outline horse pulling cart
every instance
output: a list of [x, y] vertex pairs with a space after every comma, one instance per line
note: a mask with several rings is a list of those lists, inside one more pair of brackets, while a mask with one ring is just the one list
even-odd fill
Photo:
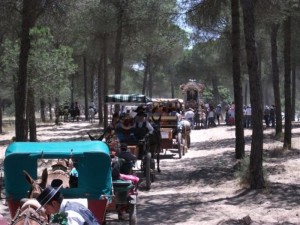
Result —
[[[28, 197], [28, 192], [33, 187], [24, 179], [24, 171], [31, 175], [33, 179], [39, 179], [41, 167], [40, 160], [45, 162], [53, 160], [72, 160], [78, 173], [78, 179], [77, 186], [73, 187], [60, 189], [66, 200], [85, 202], [86, 206], [92, 211], [100, 224], [106, 223], [106, 215], [107, 209], [114, 210], [119, 213], [120, 207], [117, 206], [123, 205], [122, 210], [125, 210], [129, 215], [129, 224], [136, 224], [136, 194], [131, 191], [134, 187], [130, 181], [126, 181], [120, 180], [112, 181], [112, 175], [110, 149], [106, 143], [99, 141], [73, 141], [71, 142], [37, 142], [33, 143], [27, 142], [17, 142], [10, 144], [6, 150], [4, 162], [5, 184], [6, 197], [12, 220], [18, 216], [19, 209], [23, 202], [23, 199]], [[46, 167], [50, 165], [43, 165]]]
[[[157, 153], [157, 160], [159, 163], [159, 151], [151, 149], [151, 140], [154, 140], [155, 146], [153, 145], [155, 149], [159, 148], [157, 141], [147, 135], [143, 138], [136, 138], [136, 129], [137, 128], [133, 127], [127, 130], [123, 129], [115, 129], [114, 133], [120, 143], [121, 142], [126, 143], [131, 152], [140, 160], [140, 166], [139, 170], [144, 174], [146, 183], [146, 188], [149, 189], [151, 188], [151, 184], [154, 180], [154, 171], [155, 167], [154, 154]], [[128, 115], [131, 113], [135, 114], [134, 111], [129, 110], [129, 109], [146, 106], [147, 104], [151, 103], [151, 99], [144, 95], [136, 94], [112, 94], [105, 97], [105, 103], [111, 106], [111, 110], [115, 105], [120, 105], [124, 115], [125, 114], [130, 117], [131, 123], [133, 122], [133, 118]], [[118, 112], [117, 111], [118, 115], [123, 113]], [[122, 136], [122, 138], [119, 137]]]
[[178, 149], [178, 154], [180, 159], [185, 154], [190, 146], [190, 126], [189, 122], [183, 120], [179, 122], [179, 118], [177, 116], [174, 112], [178, 113], [184, 111], [184, 104], [182, 99], [174, 98], [155, 98], [157, 99], [152, 99], [153, 103], [153, 107], [164, 107], [163, 112], [158, 112], [162, 115], [158, 116], [153, 116], [154, 120], [160, 118], [160, 125], [161, 135], [162, 139], [161, 148], [166, 150], [171, 149]]

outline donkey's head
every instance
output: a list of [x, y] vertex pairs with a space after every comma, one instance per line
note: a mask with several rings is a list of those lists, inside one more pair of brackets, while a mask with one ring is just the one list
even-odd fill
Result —
[[42, 173], [42, 175], [41, 179], [35, 180], [30, 176], [28, 172], [24, 170], [23, 172], [26, 180], [31, 186], [31, 187], [28, 193], [28, 198], [36, 198], [42, 191], [46, 186], [48, 177], [48, 173], [47, 168], [45, 168]]

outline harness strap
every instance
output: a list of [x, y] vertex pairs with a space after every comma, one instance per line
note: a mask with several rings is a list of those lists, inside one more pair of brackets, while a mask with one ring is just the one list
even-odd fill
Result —
[[32, 209], [29, 205], [29, 208], [28, 208], [23, 211], [22, 212], [20, 208], [19, 207], [16, 214], [14, 218], [11, 222], [10, 224], [12, 225], [16, 224], [21, 221], [24, 220], [24, 225], [30, 225], [32, 224], [31, 221], [35, 221], [37, 223], [41, 225], [43, 225], [47, 223], [47, 218], [46, 218], [42, 216], [38, 213], [37, 213], [33, 207]]

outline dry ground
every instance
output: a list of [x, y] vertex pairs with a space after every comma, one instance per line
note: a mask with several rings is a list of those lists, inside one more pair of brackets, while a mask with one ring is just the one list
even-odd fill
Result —
[[[191, 136], [191, 147], [186, 155], [182, 159], [178, 159], [178, 153], [174, 150], [169, 150], [161, 154], [161, 173], [156, 175], [156, 179], [150, 191], [146, 191], [143, 187], [143, 181], [139, 190], [138, 203], [138, 224], [142, 225], [165, 224], [233, 225], [240, 224], [264, 224], [268, 225], [283, 224], [289, 225], [294, 224], [300, 224], [300, 144], [299, 140], [300, 130], [296, 125], [293, 131], [293, 150], [284, 152], [278, 151], [282, 146], [282, 142], [275, 140], [273, 129], [267, 129], [264, 133], [264, 167], [266, 175], [267, 186], [265, 190], [258, 191], [250, 190], [241, 186], [235, 175], [237, 170], [234, 151], [235, 145], [235, 127], [222, 126], [203, 130], [193, 130]], [[38, 127], [38, 141], [55, 140], [89, 140], [85, 132], [90, 131], [96, 135], [98, 127], [85, 122], [66, 123], [60, 126], [44, 125]], [[14, 134], [5, 130], [6, 134], [0, 135], [0, 162], [2, 167], [5, 149]], [[246, 140], [246, 153], [249, 154], [251, 139], [251, 132], [248, 128], [245, 132]], [[0, 205], [0, 213], [8, 218], [8, 213], [6, 205]], [[110, 222], [109, 224], [127, 224]], [[1, 203], [5, 203], [4, 198]]]

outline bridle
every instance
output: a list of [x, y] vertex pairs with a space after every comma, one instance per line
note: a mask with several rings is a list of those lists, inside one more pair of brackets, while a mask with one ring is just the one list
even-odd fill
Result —
[[[22, 210], [22, 208], [19, 208], [14, 218], [11, 222], [10, 224], [13, 225], [17, 224], [30, 225], [36, 224], [43, 225], [48, 223], [48, 220], [46, 214], [42, 213], [41, 211], [37, 212], [35, 207], [33, 206], [28, 205], [28, 208], [26, 208]], [[19, 223], [22, 222], [24, 223]], [[45, 215], [42, 215], [43, 214]], [[36, 223], [33, 223], [34, 222]]]

